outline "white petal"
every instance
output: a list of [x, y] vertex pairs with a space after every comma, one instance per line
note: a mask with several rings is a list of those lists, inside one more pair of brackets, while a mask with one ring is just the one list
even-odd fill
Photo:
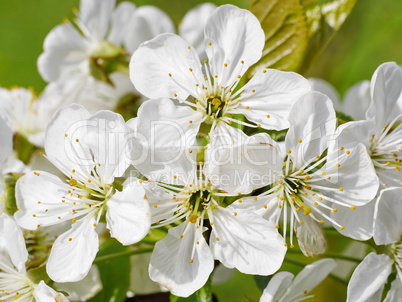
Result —
[[360, 120], [362, 121], [350, 122], [340, 125], [336, 131], [335, 137], [337, 138], [338, 146], [333, 146], [338, 148], [346, 145], [352, 143], [356, 143], [358, 142], [364, 144], [369, 151], [371, 144], [372, 135], [376, 134], [375, 133], [375, 126], [374, 121], [370, 120]]
[[231, 126], [224, 122], [218, 122], [213, 130], [209, 132], [210, 140], [210, 145], [207, 150], [209, 152], [211, 149], [214, 150], [217, 148], [226, 147], [232, 147], [236, 145], [244, 142], [248, 137], [242, 130]]
[[327, 147], [330, 140], [335, 130], [336, 122], [335, 112], [331, 100], [326, 96], [318, 92], [309, 92], [299, 99], [293, 107], [288, 118], [291, 125], [285, 139], [286, 146], [286, 150], [292, 150], [290, 156], [296, 168], [300, 168], [317, 156], [320, 156]]
[[352, 117], [356, 120], [365, 120], [365, 114], [369, 106], [371, 100], [370, 95], [370, 81], [363, 81], [356, 84], [346, 91], [346, 92], [343, 104], [344, 109], [343, 112]]
[[347, 302], [361, 302], [366, 301], [372, 297], [386, 282], [389, 275], [391, 273], [393, 261], [387, 256], [383, 254], [381, 256], [374, 253], [369, 253], [359, 265], [354, 272], [350, 280], [347, 291]]
[[376, 204], [374, 216], [374, 233], [373, 237], [376, 244], [378, 245], [382, 245], [394, 243], [400, 241], [402, 234], [402, 221], [400, 216], [402, 212], [402, 188], [389, 188], [381, 191]]
[[62, 74], [72, 69], [79, 69], [79, 64], [87, 59], [87, 43], [71, 23], [66, 23], [55, 27], [46, 37], [44, 44], [44, 52], [40, 56], [37, 63], [39, 72], [45, 81], [49, 82], [57, 80], [60, 76]]
[[102, 283], [100, 278], [100, 274], [97, 266], [93, 265], [90, 270], [87, 276], [82, 280], [78, 282], [70, 283], [54, 283], [55, 287], [59, 290], [68, 293], [68, 297], [73, 301], [86, 301], [97, 294], [102, 288]]
[[71, 229], [59, 236], [54, 243], [48, 259], [46, 267], [47, 273], [51, 279], [57, 282], [74, 282], [82, 280], [88, 273], [94, 260], [99, 248], [99, 239], [94, 227], [95, 223], [95, 219], [92, 217], [86, 217], [73, 224]]
[[91, 153], [87, 146], [80, 142], [85, 135], [85, 131], [88, 124], [87, 120], [90, 116], [89, 112], [83, 107], [79, 105], [73, 104], [58, 111], [49, 125], [46, 132], [45, 145], [46, 154], [49, 160], [61, 171], [67, 176], [70, 176], [72, 169], [79, 171], [83, 174], [89, 174], [94, 164]]
[[302, 293], [308, 293], [314, 289], [317, 285], [325, 279], [328, 275], [336, 266], [336, 262], [332, 259], [322, 259], [306, 266], [294, 279], [291, 285], [284, 296], [283, 296], [281, 301], [295, 301], [295, 297], [300, 295]]
[[[378, 178], [375, 172], [371, 159], [367, 153], [365, 146], [361, 144], [345, 145], [343, 150], [338, 149], [327, 157], [327, 162], [321, 170], [326, 172], [325, 176], [318, 176], [325, 179], [316, 183], [322, 185], [321, 191], [330, 194], [332, 198], [343, 202], [350, 205], [363, 205], [375, 198], [379, 185]], [[317, 172], [316, 175], [320, 175], [321, 172]]]
[[45, 282], [41, 280], [39, 284], [34, 286], [34, 294], [33, 294], [36, 300], [36, 301], [45, 302], [56, 302], [54, 301], [61, 302], [68, 302], [69, 300], [62, 294], [57, 292], [50, 287], [44, 283]]
[[309, 216], [305, 216], [303, 219], [303, 223], [295, 226], [298, 241], [300, 248], [305, 256], [310, 257], [315, 257], [325, 252], [326, 248], [326, 240], [323, 233], [322, 227], [320, 223], [314, 220]]
[[158, 8], [153, 6], [141, 6], [135, 10], [132, 16], [130, 21], [127, 26], [127, 33], [124, 39], [125, 45], [128, 51], [132, 53], [136, 50], [141, 43], [154, 38], [159, 34], [171, 32], [172, 33], [175, 31], [174, 26], [168, 15]]
[[208, 148], [208, 178], [221, 189], [235, 195], [239, 193], [247, 194], [256, 189], [270, 184], [276, 180], [277, 173], [281, 173], [282, 165], [282, 159], [278, 153], [278, 148], [276, 142], [271, 139], [268, 134], [264, 133], [249, 137], [242, 143], [232, 147], [220, 146], [217, 148]]
[[96, 39], [101, 40], [105, 37], [107, 32], [109, 28], [109, 21], [115, 6], [115, 0], [105, 0], [101, 1], [93, 0], [81, 0], [79, 10], [79, 17], [81, 22], [85, 25], [85, 29]]
[[280, 268], [286, 251], [283, 240], [274, 225], [270, 223], [256, 214], [244, 212], [239, 212], [236, 216], [234, 210], [229, 207], [215, 209], [213, 213], [213, 220], [214, 224], [210, 239], [210, 245], [215, 259], [217, 259], [228, 268], [236, 268], [243, 273], [250, 274], [267, 275], [272, 274]]
[[123, 44], [124, 39], [127, 35], [129, 33], [128, 26], [133, 14], [136, 9], [135, 5], [133, 3], [126, 1], [122, 1], [124, 2], [120, 2], [113, 12], [111, 17], [110, 24], [110, 31], [108, 34], [107, 40], [114, 44], [118, 46]]
[[195, 48], [201, 60], [206, 59], [206, 56], [204, 42], [204, 28], [206, 24], [209, 17], [216, 8], [216, 5], [211, 3], [203, 3], [198, 5], [189, 11], [188, 11], [179, 25], [179, 35], [183, 37], [191, 45]]
[[12, 262], [19, 272], [23, 274], [25, 273], [25, 264], [28, 259], [28, 253], [26, 249], [25, 242], [22, 231], [13, 219], [7, 215], [3, 213], [0, 217], [0, 251], [4, 252], [10, 256]]
[[289, 127], [288, 117], [291, 109], [298, 99], [310, 90], [310, 86], [307, 80], [296, 73], [280, 71], [272, 69], [258, 71], [246, 85], [241, 96], [241, 101], [236, 111], [246, 116], [249, 120], [261, 125], [264, 129], [270, 129], [281, 130]]
[[373, 230], [374, 208], [376, 203], [376, 199], [373, 200], [364, 205], [358, 206], [353, 210], [349, 207], [338, 205], [333, 205], [333, 207], [337, 208], [337, 212], [331, 212], [331, 218], [335, 220], [338, 224], [345, 227], [343, 231], [338, 228], [336, 228], [339, 232], [345, 236], [349, 237], [356, 240], [367, 240], [373, 236]]
[[130, 77], [137, 90], [149, 98], [159, 98], [164, 97], [184, 100], [191, 94], [196, 97], [196, 84], [201, 85], [204, 80], [204, 77], [201, 71], [201, 66], [200, 61], [196, 52], [184, 39], [176, 35], [167, 33], [159, 35], [150, 41], [144, 42], [134, 53], [131, 59], [130, 66]]
[[272, 277], [267, 286], [264, 290], [262, 295], [260, 299], [260, 302], [274, 302], [279, 301], [279, 300], [286, 290], [291, 284], [294, 276], [292, 273], [286, 272], [279, 272]]
[[63, 202], [71, 187], [64, 183], [57, 177], [49, 173], [43, 171], [35, 172], [30, 172], [23, 176], [17, 181], [16, 190], [16, 198], [18, 210], [15, 214], [15, 218], [20, 226], [24, 228], [34, 230], [41, 226], [46, 226], [53, 225], [72, 218], [73, 214], [71, 210], [74, 207], [68, 202]]
[[87, 120], [86, 124], [84, 137], [80, 139], [81, 142], [90, 148], [94, 160], [97, 165], [96, 170], [104, 183], [112, 183], [115, 177], [121, 177], [130, 164], [128, 154], [129, 148], [128, 150], [129, 129], [126, 125], [123, 117], [119, 114], [109, 111], [100, 111]]
[[107, 228], [110, 230], [111, 236], [115, 238], [124, 245], [128, 245], [133, 244], [141, 240], [148, 232], [151, 224], [150, 209], [145, 194], [144, 188], [139, 184], [137, 179], [130, 177], [124, 183], [122, 192], [116, 192], [107, 203], [107, 212], [106, 216], [107, 224]]
[[185, 222], [177, 227], [171, 228], [165, 238], [156, 243], [151, 259], [149, 271], [151, 279], [159, 283], [175, 295], [185, 297], [189, 296], [204, 285], [213, 269], [214, 263], [211, 251], [202, 235], [202, 228], [196, 228], [196, 224]]
[[397, 299], [401, 299], [402, 295], [402, 281], [397, 275], [397, 277], [396, 279], [392, 281], [390, 290], [389, 290], [385, 299], [384, 302], [395, 302], [399, 300]]
[[[260, 59], [264, 45], [265, 37], [259, 21], [250, 11], [242, 9], [232, 5], [224, 5], [217, 8], [208, 19], [205, 29], [205, 48], [214, 74], [219, 75], [219, 84], [225, 87], [234, 83], [237, 79], [237, 75], [243, 75], [249, 67]], [[224, 68], [224, 64], [229, 65]]]
[[335, 110], [343, 112], [343, 102], [341, 102], [340, 97], [338, 93], [334, 87], [328, 82], [322, 79], [316, 78], [308, 78], [309, 83], [311, 86], [311, 90], [320, 92], [326, 95], [330, 98], [333, 103]]
[[367, 119], [371, 118], [375, 118], [376, 126], [378, 132], [382, 132], [384, 126], [388, 125], [397, 115], [401, 113], [401, 108], [398, 108], [397, 101], [401, 94], [402, 88], [401, 84], [402, 82], [402, 69], [394, 62], [388, 62], [379, 66], [375, 72], [371, 80], [371, 91], [372, 101], [366, 115]]

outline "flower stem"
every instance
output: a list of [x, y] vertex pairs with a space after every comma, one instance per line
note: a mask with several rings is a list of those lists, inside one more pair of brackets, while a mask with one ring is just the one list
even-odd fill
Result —
[[145, 249], [140, 249], [127, 251], [123, 252], [106, 255], [97, 257], [94, 261], [94, 263], [97, 263], [112, 260], [118, 258], [124, 257], [128, 257], [134, 255], [152, 252], [153, 250], [153, 248], [143, 248]]

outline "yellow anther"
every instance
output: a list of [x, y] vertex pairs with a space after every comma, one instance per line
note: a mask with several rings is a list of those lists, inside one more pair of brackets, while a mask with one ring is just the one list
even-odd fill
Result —
[[76, 223], [77, 220], [74, 218], [70, 221], [72, 221], [72, 223]]
[[292, 244], [291, 243], [290, 248], [294, 248], [294, 245]]
[[346, 228], [344, 226], [340, 226], [340, 229], [343, 230]]
[[191, 48], [191, 46], [186, 47], [190, 50]]
[[225, 67], [227, 67], [229, 65], [225, 63], [224, 66]]
[[96, 227], [97, 225], [97, 223], [93, 223], [93, 226]]
[[343, 149], [344, 151], [344, 147], [342, 146], [338, 149], [342, 151]]
[[216, 241], [219, 241], [221, 239], [218, 237], [216, 237]]
[[235, 217], [236, 216], [239, 214], [236, 212], [233, 213]]
[[266, 210], [267, 206], [265, 203], [263, 206]]
[[318, 205], [318, 202], [315, 202], [313, 203], [315, 207], [316, 206]]
[[268, 71], [264, 70], [261, 72], [265, 73]]
[[180, 234], [179, 237], [182, 238], [184, 237], [183, 234]]
[[253, 200], [256, 201], [258, 200], [258, 197], [253, 197]]
[[243, 64], [244, 64], [244, 60], [241, 60], [240, 63]]
[[191, 68], [189, 68], [189, 71], [192, 72], [194, 70]]
[[212, 42], [209, 42], [208, 45], [211, 46], [212, 46]]
[[69, 184], [71, 186], [77, 186], [78, 183], [77, 180], [73, 179], [70, 179]]
[[266, 115], [267, 119], [268, 118], [272, 117], [270, 115]]
[[350, 155], [348, 154], [352, 153], [350, 151], [346, 151], [346, 154]]
[[275, 225], [275, 228], [278, 229], [279, 229], [279, 225]]
[[245, 109], [247, 109], [247, 110], [251, 108], [248, 106], [246, 106]]
[[321, 172], [321, 175], [326, 175], [326, 172]]
[[44, 156], [44, 153], [42, 152], [40, 152], [40, 156]]
[[191, 150], [189, 150], [190, 155], [192, 153], [194, 152]]
[[334, 213], [338, 211], [337, 208], [333, 208], [332, 211], [333, 213], [334, 211]]
[[338, 164], [336, 164], [337, 167], [341, 167], [340, 166], [339, 162]]
[[287, 247], [287, 243], [284, 243], [284, 246]]
[[35, 214], [31, 215], [34, 217], [37, 217], [37, 215]]
[[339, 191], [342, 192], [345, 190], [341, 187], [340, 189], [339, 187]]
[[355, 210], [357, 208], [355, 207], [357, 206], [354, 205], [350, 206], [351, 211], [352, 210]]
[[391, 163], [390, 162], [386, 162], [386, 164], [388, 167]]
[[303, 221], [299, 221], [300, 226], [302, 223], [303, 225]]
[[241, 77], [241, 75], [239, 75], [236, 77], [240, 79]]
[[192, 263], [194, 262], [194, 259], [190, 259], [189, 262]]
[[68, 137], [68, 134], [65, 134], [65, 137]]
[[155, 208], [159, 207], [157, 205], [153, 205], [154, 209]]
[[196, 241], [197, 246], [199, 244], [201, 243], [198, 241]]
[[76, 139], [76, 142], [79, 142], [79, 139]]
[[319, 224], [324, 224], [326, 222], [323, 220], [318, 221], [321, 223]]
[[255, 89], [252, 89], [251, 92], [254, 93], [255, 93]]
[[67, 240], [72, 241], [72, 238], [71, 237]]
[[172, 77], [172, 74], [170, 73], [167, 75], [170, 77]]
[[291, 150], [287, 150], [287, 153], [290, 154], [293, 152]]

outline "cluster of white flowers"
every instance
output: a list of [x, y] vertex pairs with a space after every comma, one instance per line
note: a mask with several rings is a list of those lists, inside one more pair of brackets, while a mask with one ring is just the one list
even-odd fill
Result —
[[[25, 88], [0, 89], [0, 195], [0, 301], [85, 301], [101, 289], [99, 273], [94, 264], [102, 240], [112, 237], [136, 253], [154, 228], [164, 234], [151, 243], [153, 251], [149, 261], [149, 277], [174, 295], [187, 297], [203, 287], [218, 264], [252, 275], [272, 275], [280, 269], [288, 249], [298, 250], [306, 256], [315, 257], [327, 251], [324, 227], [354, 240], [370, 240], [375, 249], [360, 263], [351, 277], [347, 292], [348, 301], [381, 301], [385, 283], [392, 282], [384, 301], [400, 301], [402, 294], [402, 95], [402, 69], [394, 63], [385, 63], [376, 70], [371, 81], [352, 88], [342, 105], [332, 87], [318, 79], [306, 79], [296, 73], [262, 68], [252, 75], [246, 71], [261, 58], [265, 40], [264, 32], [257, 18], [249, 11], [230, 5], [203, 4], [190, 11], [184, 18], [176, 36], [172, 20], [157, 8], [150, 6], [137, 7], [128, 2], [82, 0], [74, 23], [67, 21], [53, 29], [46, 38], [43, 52], [38, 61], [39, 72], [49, 84], [40, 96]], [[295, 277], [289, 272], [277, 272], [263, 292], [261, 301], [299, 301], [311, 297], [310, 291], [336, 267], [336, 260], [322, 259], [307, 266]], [[357, 120], [340, 121], [333, 107]], [[286, 132], [275, 141], [269, 134]]]

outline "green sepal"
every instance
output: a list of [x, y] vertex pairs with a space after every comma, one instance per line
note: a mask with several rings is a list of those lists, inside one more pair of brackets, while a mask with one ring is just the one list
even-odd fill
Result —
[[341, 112], [337, 111], [336, 110], [336, 114], [337, 122], [338, 126], [351, 121], [355, 121], [354, 120], [352, 117], [345, 114]]
[[47, 274], [46, 271], [46, 266], [43, 265], [43, 266], [33, 268], [27, 271], [27, 275], [30, 280], [35, 284], [39, 284], [42, 280], [46, 283], [47, 283], [52, 280], [50, 278]]
[[17, 180], [24, 174], [18, 173], [10, 173], [5, 176], [5, 191], [2, 197], [2, 198], [4, 202], [4, 209], [5, 213], [11, 216], [15, 215], [14, 214], [18, 209], [17, 204], [16, 206], [15, 189], [16, 184]]
[[14, 148], [16, 152], [16, 157], [22, 161], [25, 165], [29, 165], [32, 156], [39, 148], [28, 141], [28, 140], [24, 135], [17, 133], [14, 136], [13, 140]]

